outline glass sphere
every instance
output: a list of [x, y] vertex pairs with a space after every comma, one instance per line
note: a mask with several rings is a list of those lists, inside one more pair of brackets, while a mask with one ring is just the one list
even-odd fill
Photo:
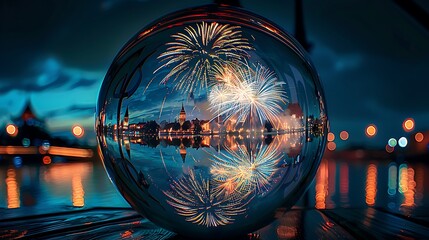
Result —
[[138, 32], [122, 49], [112, 63], [100, 90], [97, 107], [96, 131], [103, 162], [110, 178], [123, 196], [134, 209], [159, 226], [188, 237], [206, 238], [224, 238], [247, 234], [267, 224], [272, 220], [277, 209], [291, 207], [306, 189], [314, 176], [324, 150], [327, 121], [324, 97], [317, 73], [301, 46], [291, 36], [269, 21], [252, 13], [231, 7], [212, 5], [207, 5], [170, 14]]

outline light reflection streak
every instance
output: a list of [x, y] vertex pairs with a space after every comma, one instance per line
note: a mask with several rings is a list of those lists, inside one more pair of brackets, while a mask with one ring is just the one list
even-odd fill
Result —
[[315, 207], [318, 209], [325, 209], [326, 207], [326, 197], [328, 192], [327, 188], [328, 184], [328, 171], [327, 162], [324, 158], [320, 164], [320, 165], [316, 175], [316, 181], [315, 188], [316, 192], [315, 197], [315, 202], [316, 200]]
[[402, 194], [407, 191], [408, 191], [408, 175], [407, 168], [408, 168], [407, 164], [401, 164], [399, 167], [399, 186], [398, 191]]
[[84, 194], [85, 194], [82, 182], [82, 178], [80, 174], [81, 173], [75, 173], [72, 178], [72, 202], [73, 206], [78, 207], [83, 207], [85, 203], [84, 198]]
[[0, 154], [11, 155], [17, 154], [18, 155], [28, 155], [37, 154], [38, 152], [38, 148], [34, 146], [27, 147], [19, 146], [0, 146]]
[[416, 195], [415, 193], [416, 203], [418, 205], [420, 205], [422, 200], [424, 196], [424, 170], [423, 166], [419, 166], [417, 167], [416, 168], [415, 178], [416, 180]]
[[5, 179], [7, 191], [7, 208], [19, 208], [20, 206], [20, 188], [18, 183], [16, 179], [16, 173], [15, 169], [8, 169], [7, 174], [7, 178]]
[[90, 149], [81, 149], [75, 148], [59, 147], [51, 146], [48, 151], [51, 155], [65, 156], [72, 157], [77, 157], [88, 158], [93, 156], [93, 151]]
[[44, 150], [42, 146], [38, 147], [34, 146], [25, 147], [21, 146], [0, 146], [0, 154], [11, 155], [34, 155], [40, 153], [40, 154], [44, 154], [48, 153], [51, 155], [63, 156], [72, 157], [76, 157], [89, 158], [93, 156], [93, 151], [90, 149], [84, 149], [74, 148], [62, 147], [50, 146], [48, 151]]
[[404, 200], [401, 206], [411, 207], [415, 206], [415, 194], [416, 182], [414, 181], [414, 177], [415, 173], [414, 169], [410, 167], [408, 167], [404, 173], [405, 174], [406, 172], [407, 176], [407, 183], [406, 181], [407, 187], [407, 191], [405, 191], [403, 192], [404, 198]]
[[350, 203], [349, 202], [349, 168], [348, 164], [344, 163], [343, 162], [340, 166], [340, 184], [339, 182], [340, 199], [341, 203], [346, 204]]
[[365, 187], [366, 195], [366, 204], [370, 206], [373, 206], [375, 203], [376, 196], [377, 190], [377, 169], [375, 165], [376, 164], [370, 164], [367, 169], [366, 184], [366, 189]]
[[390, 196], [394, 196], [396, 194], [397, 188], [397, 173], [398, 175], [396, 163], [391, 163], [388, 169], [388, 193]]

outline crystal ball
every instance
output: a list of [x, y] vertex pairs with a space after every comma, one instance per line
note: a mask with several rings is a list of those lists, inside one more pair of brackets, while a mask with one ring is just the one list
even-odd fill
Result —
[[322, 87], [315, 69], [304, 50], [293, 37], [271, 22], [250, 12], [229, 6], [208, 5], [175, 12], [164, 17], [144, 28], [128, 41], [116, 56], [107, 73], [100, 89], [97, 105], [96, 128], [100, 154], [109, 177], [122, 195], [134, 209], [157, 225], [186, 237], [199, 238], [228, 238], [247, 234], [259, 229], [274, 219], [276, 211], [289, 208], [297, 201], [313, 179], [325, 147], [328, 120]]

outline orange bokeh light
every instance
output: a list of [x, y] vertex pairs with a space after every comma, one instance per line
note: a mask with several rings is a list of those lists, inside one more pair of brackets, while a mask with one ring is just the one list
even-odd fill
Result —
[[8, 169], [7, 172], [7, 176], [5, 180], [6, 185], [7, 203], [7, 208], [19, 208], [21, 203], [20, 200], [20, 187], [18, 182], [17, 182], [15, 169]]
[[8, 124], [6, 127], [6, 132], [11, 136], [16, 136], [18, 132], [18, 128], [14, 125], [12, 124]]
[[335, 140], [335, 136], [334, 133], [330, 132], [329, 132], [327, 136], [327, 140], [330, 142], [334, 141]]
[[346, 140], [349, 138], [349, 133], [347, 131], [344, 131], [340, 132], [340, 139], [345, 141]]
[[72, 131], [73, 135], [78, 138], [82, 137], [84, 135], [84, 131], [83, 127], [79, 126], [80, 125], [75, 125], [74, 127], [73, 125]]
[[50, 156], [44, 156], [43, 158], [43, 162], [45, 165], [49, 165], [52, 161]]
[[328, 150], [333, 151], [336, 149], [336, 145], [335, 142], [329, 142], [327, 145]]
[[375, 125], [372, 124], [370, 125], [366, 128], [366, 134], [368, 137], [372, 137], [376, 135], [377, 131], [377, 129]]
[[367, 171], [366, 180], [366, 189], [365, 187], [366, 195], [366, 201], [367, 205], [372, 206], [375, 204], [377, 189], [377, 169], [375, 165], [374, 164], [370, 164], [368, 167]]
[[413, 130], [415, 126], [415, 124], [414, 119], [410, 118], [407, 118], [409, 119], [404, 120], [403, 124], [402, 124], [404, 131], [409, 132]]
[[419, 132], [415, 134], [415, 140], [418, 142], [422, 142], [424, 140], [424, 136], [423, 133]]

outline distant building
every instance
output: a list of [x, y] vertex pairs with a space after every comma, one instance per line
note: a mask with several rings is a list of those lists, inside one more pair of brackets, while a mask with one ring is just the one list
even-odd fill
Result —
[[45, 124], [44, 120], [37, 117], [29, 100], [25, 106], [21, 114], [13, 119], [11, 123], [16, 127], [16, 134], [11, 135], [6, 132], [0, 131], [0, 145], [22, 146], [40, 146], [44, 144], [54, 145], [59, 146], [63, 146], [67, 144], [63, 139], [53, 138], [47, 130]]
[[23, 111], [19, 116], [12, 120], [15, 125], [19, 127], [21, 127], [25, 125], [38, 127], [41, 128], [45, 128], [45, 124], [44, 120], [39, 119], [34, 113], [33, 108], [30, 102], [31, 101], [27, 101], [26, 105]]
[[126, 111], [124, 117], [124, 119], [122, 123], [122, 129], [123, 131], [128, 130], [129, 124], [129, 113], [128, 108], [127, 106]]
[[179, 123], [182, 128], [183, 124], [186, 120], [186, 114], [183, 103], [182, 102], [182, 106], [179, 116]]
[[182, 142], [181, 145], [179, 147], [179, 152], [181, 156], [183, 162], [185, 162], [186, 156], [187, 153], [186, 148]]

